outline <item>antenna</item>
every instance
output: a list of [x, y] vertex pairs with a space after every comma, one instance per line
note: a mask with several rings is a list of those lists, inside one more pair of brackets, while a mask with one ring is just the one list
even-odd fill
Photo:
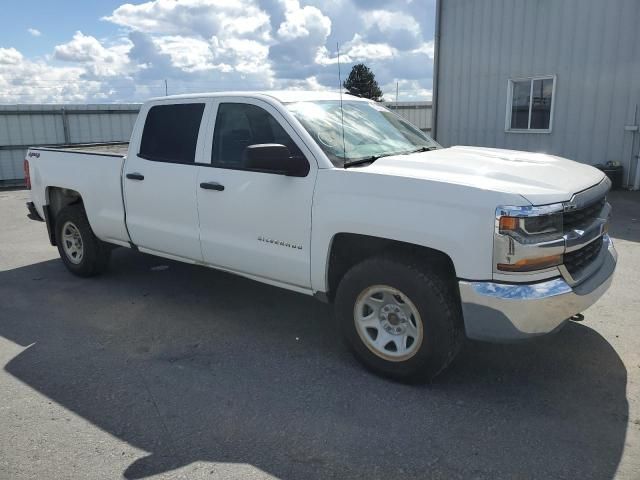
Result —
[[340, 66], [340, 57], [339, 42], [336, 43], [337, 49], [338, 72], [339, 82], [340, 99], [341, 121], [342, 130], [343, 150], [343, 165], [345, 169], [347, 162], [346, 153], [345, 133], [344, 126], [344, 115], [342, 95], [342, 86]]

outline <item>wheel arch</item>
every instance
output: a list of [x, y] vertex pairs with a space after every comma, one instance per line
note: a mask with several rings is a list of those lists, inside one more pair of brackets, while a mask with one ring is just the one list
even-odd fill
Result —
[[52, 186], [45, 187], [45, 196], [46, 202], [43, 208], [46, 223], [50, 242], [54, 247], [57, 243], [56, 236], [56, 218], [59, 212], [64, 208], [69, 205], [77, 204], [84, 205], [83, 199], [81, 194], [75, 190], [62, 187]]
[[345, 273], [352, 267], [370, 257], [386, 254], [418, 260], [431, 268], [435, 268], [443, 273], [448, 280], [455, 286], [456, 272], [453, 260], [448, 254], [440, 250], [421, 245], [375, 236], [344, 232], [340, 232], [334, 235], [331, 240], [325, 270], [325, 292], [316, 295], [328, 301], [333, 301], [338, 286]]

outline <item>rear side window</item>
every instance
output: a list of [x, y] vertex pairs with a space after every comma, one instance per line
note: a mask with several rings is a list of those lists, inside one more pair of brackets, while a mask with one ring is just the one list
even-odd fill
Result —
[[201, 103], [190, 103], [186, 104], [161, 105], [153, 106], [148, 112], [142, 136], [139, 156], [146, 159], [163, 162], [188, 163], [194, 163], [197, 142], [200, 125], [205, 105]]
[[211, 162], [213, 166], [228, 168], [242, 169], [243, 152], [248, 146], [258, 144], [281, 144], [288, 147], [292, 155], [304, 158], [302, 153], [295, 143], [274, 117], [264, 109], [254, 105], [237, 103], [220, 103], [215, 124]]

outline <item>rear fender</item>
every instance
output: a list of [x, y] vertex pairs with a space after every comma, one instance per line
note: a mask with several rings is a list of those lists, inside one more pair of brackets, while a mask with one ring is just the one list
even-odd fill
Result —
[[42, 206], [49, 239], [51, 245], [56, 246], [56, 229], [55, 220], [57, 215], [62, 209], [68, 205], [79, 203], [82, 203], [82, 197], [77, 191], [58, 187], [47, 187], [45, 196], [47, 203]]

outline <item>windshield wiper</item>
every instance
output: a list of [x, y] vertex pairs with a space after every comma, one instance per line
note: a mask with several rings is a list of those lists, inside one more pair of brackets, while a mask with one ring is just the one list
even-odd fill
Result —
[[364, 164], [368, 163], [372, 163], [378, 159], [385, 156], [391, 156], [389, 155], [375, 155], [373, 156], [372, 156], [348, 162], [344, 162], [343, 167], [344, 168], [350, 168], [350, 167]]
[[437, 149], [437, 147], [433, 146], [426, 146], [418, 148], [418, 149], [407, 152], [404, 154], [411, 154], [415, 153], [431, 151]]
[[350, 167], [370, 163], [372, 163], [378, 159], [384, 157], [392, 156], [401, 154], [406, 155], [416, 153], [430, 151], [438, 148], [434, 146], [425, 146], [418, 149], [403, 153], [392, 153], [381, 155], [375, 155], [368, 157], [343, 163], [343, 167], [345, 169]]

